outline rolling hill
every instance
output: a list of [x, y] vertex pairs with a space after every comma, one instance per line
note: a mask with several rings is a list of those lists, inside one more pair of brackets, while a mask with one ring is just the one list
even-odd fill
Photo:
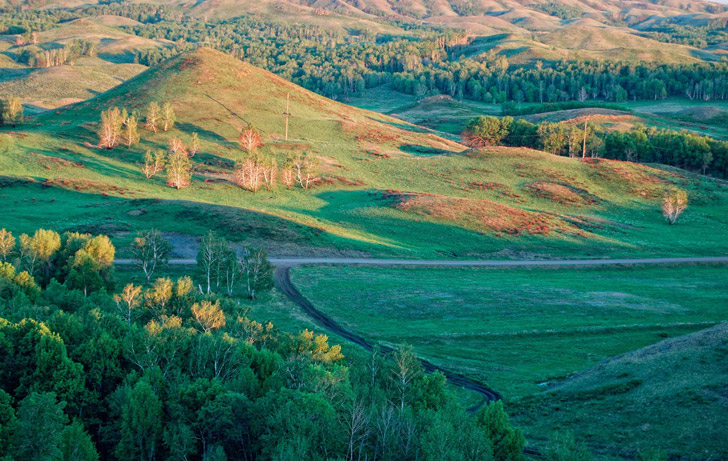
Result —
[[114, 27], [121, 25], [130, 25], [133, 21], [116, 16], [101, 16], [87, 19], [79, 19], [63, 23], [57, 27], [38, 33], [38, 44], [29, 47], [42, 50], [58, 48], [75, 40], [86, 40], [96, 45], [96, 55], [77, 58], [71, 63], [61, 66], [32, 68], [15, 62], [16, 57], [25, 47], [15, 46], [9, 38], [3, 41], [2, 51], [5, 61], [0, 64], [4, 74], [0, 79], [0, 98], [12, 95], [20, 98], [32, 111], [53, 108], [90, 98], [112, 88], [143, 71], [146, 67], [133, 62], [135, 51], [173, 46], [172, 42], [164, 40], [153, 40], [125, 33]]
[[516, 419], [525, 422], [525, 417], [535, 433], [548, 434], [556, 430], [572, 430], [594, 450], [606, 454], [628, 457], [656, 450], [681, 459], [702, 459], [728, 456], [728, 443], [724, 436], [724, 417], [728, 409], [728, 367], [728, 324], [723, 323], [714, 327], [684, 336], [665, 340], [656, 344], [606, 360], [597, 366], [576, 375], [544, 392], [515, 404]]
[[[383, 255], [511, 256], [676, 254], [713, 255], [727, 249], [719, 234], [728, 226], [725, 214], [720, 212], [728, 194], [725, 183], [680, 172], [615, 161], [578, 161], [527, 149], [497, 148], [467, 152], [461, 144], [399, 119], [347, 106], [306, 90], [268, 72], [211, 49], [201, 48], [163, 63], [90, 100], [42, 114], [20, 129], [5, 129], [0, 140], [0, 163], [4, 176], [2, 193], [11, 205], [6, 225], [19, 231], [32, 228], [38, 212], [55, 216], [58, 229], [100, 228], [122, 240], [131, 238], [129, 230], [154, 225], [168, 231], [197, 236], [214, 227], [232, 238], [263, 242], [276, 252], [360, 252]], [[306, 152], [317, 160], [320, 182], [316, 189], [249, 193], [231, 183], [232, 166], [243, 157], [236, 141], [240, 129], [250, 122], [260, 129], [265, 145], [262, 152], [282, 164], [286, 157]], [[140, 145], [109, 150], [95, 148], [100, 112], [115, 106], [143, 112], [150, 102], [171, 102], [178, 121], [168, 133], [143, 130]], [[193, 133], [199, 133], [202, 149], [193, 159], [195, 174], [192, 187], [178, 191], [165, 186], [163, 178], [145, 179], [138, 167], [146, 150], [166, 149], [173, 136], [188, 142]], [[674, 184], [690, 191], [691, 209], [680, 226], [665, 226], [659, 211], [659, 198], [664, 188]], [[291, 94], [291, 140], [283, 140], [285, 98]]]

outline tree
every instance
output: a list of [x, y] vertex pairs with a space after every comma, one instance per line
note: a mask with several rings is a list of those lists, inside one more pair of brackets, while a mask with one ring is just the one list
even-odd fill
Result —
[[0, 121], [4, 124], [11, 124], [14, 128], [18, 124], [22, 123], [23, 119], [23, 107], [19, 98], [15, 97], [11, 97], [10, 99], [2, 101], [0, 105], [2, 110], [0, 113]]
[[263, 146], [262, 141], [259, 133], [256, 128], [251, 125], [249, 125], [241, 131], [239, 138], [239, 144], [241, 148], [246, 151], [248, 155], [251, 155], [254, 151]]
[[688, 200], [687, 193], [683, 190], [675, 188], [671, 188], [664, 192], [662, 203], [662, 214], [670, 225], [675, 224], [680, 216], [688, 206]]
[[213, 284], [213, 278], [217, 278], [217, 284], [219, 286], [220, 270], [224, 262], [224, 258], [226, 255], [227, 244], [225, 240], [217, 236], [213, 231], [209, 231], [207, 235], [201, 239], [197, 257], [197, 266], [206, 282], [206, 293], [211, 293]]
[[38, 229], [31, 238], [26, 233], [20, 236], [20, 244], [21, 260], [30, 274], [34, 276], [39, 264], [42, 265], [44, 276], [48, 276], [50, 272], [50, 266], [54, 255], [60, 248], [61, 244], [60, 235], [53, 230]]
[[140, 139], [138, 132], [137, 121], [135, 116], [131, 115], [124, 123], [124, 134], [126, 141], [127, 147], [129, 148], [133, 145], [138, 143]]
[[152, 309], [157, 317], [167, 314], [167, 307], [173, 296], [174, 290], [174, 283], [168, 278], [163, 278], [161, 277], [156, 279], [153, 285], [145, 293], [145, 299], [147, 306]]
[[117, 107], [101, 112], [101, 124], [98, 132], [99, 138], [98, 146], [107, 149], [112, 149], [118, 145], [123, 121], [121, 112]]
[[142, 286], [136, 286], [130, 283], [126, 285], [120, 294], [114, 294], [114, 300], [122, 316], [127, 323], [131, 323], [137, 316], [137, 309], [141, 304], [141, 296]]
[[132, 244], [132, 253], [135, 264], [142, 269], [149, 284], [152, 276], [158, 267], [167, 264], [172, 250], [172, 244], [162, 236], [160, 232], [154, 229], [138, 233]]
[[300, 186], [304, 189], [308, 189], [316, 179], [314, 171], [315, 165], [315, 160], [306, 154], [302, 155], [298, 154], [293, 162], [296, 174], [296, 178]]
[[251, 299], [255, 299], [257, 292], [271, 288], [273, 285], [273, 265], [268, 261], [266, 253], [262, 247], [258, 249], [246, 249], [243, 253], [241, 260], [241, 268], [243, 276], [245, 277], [248, 295]]
[[52, 392], [38, 393], [32, 392], [18, 404], [17, 419], [17, 425], [13, 441], [14, 459], [34, 461], [54, 461], [62, 457], [62, 440], [63, 428], [67, 422], [67, 418], [63, 411], [66, 402], [57, 403], [56, 394]]
[[157, 133], [159, 122], [160, 124], [161, 113], [160, 106], [155, 102], [151, 102], [147, 108], [146, 115], [146, 120], [145, 127], [146, 127], [155, 133]]
[[496, 460], [501, 461], [520, 460], [524, 459], [523, 450], [526, 441], [520, 430], [512, 428], [508, 415], [504, 412], [502, 401], [498, 401], [489, 403], [481, 408], [476, 415], [477, 424], [485, 430], [486, 434], [493, 444], [493, 454]]
[[172, 106], [169, 102], [165, 102], [162, 108], [161, 113], [161, 118], [163, 129], [163, 131], [167, 131], [173, 127], [176, 120], [176, 116], [174, 110]]
[[180, 139], [176, 138], [172, 138], [169, 143], [169, 149], [170, 155], [177, 154], [181, 154], [188, 155], [187, 149], [184, 144]]
[[199, 140], [198, 133], [194, 132], [191, 139], [190, 143], [189, 150], [190, 157], [194, 157], [199, 151], [200, 146], [199, 145]]
[[163, 151], [159, 151], [153, 155], [148, 149], [144, 158], [144, 164], [142, 167], [142, 172], [148, 180], [154, 176], [164, 170], [165, 164], [165, 156]]
[[61, 448], [63, 461], [97, 461], [99, 457], [92, 440], [90, 436], [85, 430], [80, 422], [77, 420], [66, 426], [62, 434], [62, 443]]
[[189, 186], [191, 177], [191, 165], [186, 152], [179, 151], [169, 155], [166, 166], [167, 170], [167, 184], [178, 189]]
[[295, 176], [293, 160], [291, 158], [287, 158], [280, 171], [281, 180], [284, 185], [289, 190], [295, 186], [296, 176]]
[[124, 459], [131, 459], [154, 460], [157, 455], [158, 442], [162, 432], [162, 404], [151, 385], [145, 380], [139, 380], [130, 391], [122, 409], [120, 431], [121, 439], [116, 451], [118, 457]]
[[11, 256], [16, 244], [16, 241], [12, 233], [3, 228], [4, 229], [0, 229], [0, 261], [6, 262], [10, 256]]
[[401, 346], [394, 354], [394, 367], [392, 373], [392, 378], [394, 386], [397, 390], [400, 409], [403, 412], [408, 400], [408, 395], [410, 394], [413, 381], [422, 374], [422, 365], [414, 353], [412, 347]]
[[480, 147], [500, 144], [503, 139], [508, 136], [510, 127], [513, 121], [513, 117], [505, 117], [501, 119], [491, 116], [484, 117], [480, 116], [469, 121], [463, 133], [463, 137], [471, 147]]
[[81, 289], [86, 297], [90, 291], [96, 291], [100, 289], [104, 286], [104, 281], [100, 274], [101, 267], [98, 261], [84, 249], [80, 249], [73, 258], [73, 263], [67, 279], [68, 286], [72, 288]]
[[191, 312], [193, 317], [199, 328], [197, 329], [202, 333], [207, 333], [211, 331], [219, 329], [225, 326], [225, 316], [218, 302], [213, 303], [209, 301], [201, 301], [203, 302], [193, 304], [191, 307]]

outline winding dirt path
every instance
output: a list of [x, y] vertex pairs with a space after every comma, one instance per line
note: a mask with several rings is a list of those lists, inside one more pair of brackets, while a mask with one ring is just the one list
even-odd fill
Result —
[[[290, 266], [280, 265], [275, 272], [275, 281], [277, 288], [321, 326], [328, 330], [369, 351], [373, 351], [373, 346], [362, 337], [344, 328], [331, 318], [313, 306], [310, 301], [299, 292], [290, 280]], [[420, 359], [425, 371], [429, 373], [436, 371], [442, 372], [451, 384], [473, 391], [483, 396], [484, 401], [468, 410], [472, 412], [476, 411], [486, 402], [500, 400], [500, 394], [483, 384], [466, 376], [451, 371], [433, 364], [426, 360]], [[390, 347], [381, 344], [380, 348], [382, 352], [389, 353], [395, 351]]]

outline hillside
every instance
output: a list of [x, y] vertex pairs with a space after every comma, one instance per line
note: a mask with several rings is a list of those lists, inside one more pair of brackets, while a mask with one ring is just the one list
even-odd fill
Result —
[[[527, 149], [497, 148], [463, 154], [466, 147], [399, 119], [347, 106], [303, 89], [272, 74], [213, 50], [202, 48], [158, 65], [93, 99], [41, 115], [25, 126], [0, 137], [0, 166], [6, 177], [2, 193], [13, 205], [7, 215], [8, 226], [20, 231], [33, 226], [32, 215], [39, 212], [55, 216], [60, 230], [94, 225], [122, 240], [131, 238], [128, 230], [154, 225], [170, 232], [198, 235], [211, 227], [240, 240], [264, 241], [275, 252], [361, 252], [384, 255], [469, 257], [554, 256], [665, 254], [713, 255], [727, 252], [721, 232], [728, 227], [728, 218], [721, 211], [728, 194], [726, 183], [679, 172], [614, 161], [578, 161]], [[248, 123], [258, 126], [265, 144], [263, 154], [283, 164], [287, 156], [307, 153], [316, 160], [319, 185], [315, 189], [249, 193], [231, 183], [233, 165], [243, 157], [236, 141], [240, 129]], [[155, 133], [142, 129], [140, 145], [109, 150], [95, 148], [100, 111], [116, 106], [143, 112], [150, 102], [168, 102], [175, 108], [177, 122], [171, 131]], [[195, 131], [200, 136], [200, 153], [191, 160], [196, 167], [192, 187], [178, 191], [165, 186], [163, 177], [146, 180], [139, 169], [145, 150], [166, 149], [171, 138], [178, 137], [187, 143]], [[673, 183], [690, 191], [691, 207], [680, 226], [666, 226], [659, 212], [659, 196]], [[291, 97], [290, 141], [283, 140], [285, 95]], [[19, 205], [36, 198], [29, 210]]]
[[[532, 430], [541, 434], [551, 434], [555, 428], [572, 430], [592, 448], [601, 453], [631, 457], [636, 453], [657, 450], [686, 459], [724, 458], [728, 455], [728, 442], [725, 437], [724, 417], [728, 409], [728, 324], [723, 323], [714, 327], [688, 335], [670, 339], [608, 360], [553, 387], [539, 395], [527, 398], [515, 404], [516, 420], [532, 426]], [[665, 425], [666, 421], [679, 423]]]
[[[0, 48], [4, 52], [0, 67], [4, 74], [0, 81], [0, 97], [18, 96], [31, 111], [52, 108], [91, 98], [142, 72], [146, 67], [133, 62], [135, 51], [171, 47], [172, 43], [165, 40], [153, 40], [129, 34], [115, 28], [120, 25], [129, 25], [131, 21], [115, 16], [102, 16], [94, 18], [73, 20], [37, 34], [38, 45], [14, 46], [14, 36], [6, 36]], [[95, 45], [96, 51], [93, 56], [82, 56], [64, 65], [51, 67], [30, 67], [16, 62], [17, 56], [26, 48], [37, 50], [52, 50], [68, 44], [75, 40], [85, 40]]]

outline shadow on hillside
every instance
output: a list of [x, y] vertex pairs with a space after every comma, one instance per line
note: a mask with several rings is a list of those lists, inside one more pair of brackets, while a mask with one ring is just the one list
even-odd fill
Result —
[[226, 138], [215, 132], [201, 127], [197, 125], [190, 123], [186, 123], [178, 122], [174, 125], [179, 129], [191, 135], [191, 134], [196, 132], [202, 141], [203, 140], [221, 143], [230, 143]]
[[[212, 230], [232, 241], [238, 242], [246, 241], [269, 248], [273, 247], [298, 256], [343, 248], [362, 247], [362, 242], [331, 234], [322, 229], [299, 223], [293, 220], [259, 211], [224, 205], [216, 205], [188, 200], [130, 197], [131, 191], [109, 185], [107, 189], [94, 184], [84, 185], [85, 189], [75, 190], [73, 182], [64, 186], [58, 183], [43, 184], [45, 178], [22, 178], [0, 175], [0, 193], [8, 203], [18, 202], [18, 216], [14, 215], [15, 209], [9, 209], [5, 216], [6, 225], [9, 229], [47, 226], [61, 232], [70, 231], [100, 233], [120, 237], [128, 233], [157, 227], [162, 232], [201, 236]], [[250, 194], [232, 187], [229, 193], [245, 195]], [[29, 216], [29, 211], [44, 218], [39, 222], [35, 216]], [[205, 185], [196, 181], [191, 189]]]

